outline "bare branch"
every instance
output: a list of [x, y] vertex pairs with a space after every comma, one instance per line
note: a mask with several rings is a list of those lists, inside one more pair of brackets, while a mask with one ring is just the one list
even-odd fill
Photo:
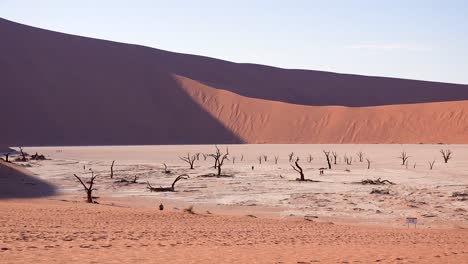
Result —
[[329, 170], [330, 169], [332, 168], [330, 158], [330, 151], [327, 151], [323, 150], [324, 155], [325, 154], [328, 165]]
[[409, 157], [405, 151], [402, 151], [401, 154], [401, 156], [397, 158], [400, 158], [402, 161], [402, 165], [405, 165], [407, 161], [410, 157], [410, 155]]
[[441, 149], [440, 152], [442, 155], [445, 163], [447, 163], [449, 162], [447, 161], [451, 159], [452, 151], [450, 149], [446, 149], [446, 150]]

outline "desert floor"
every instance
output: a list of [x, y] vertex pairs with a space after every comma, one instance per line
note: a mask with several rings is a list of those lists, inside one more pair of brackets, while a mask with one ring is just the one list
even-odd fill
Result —
[[[223, 177], [212, 177], [214, 160], [210, 157], [204, 160], [203, 154], [213, 153], [214, 146], [195, 146], [57, 147], [25, 148], [25, 152], [45, 154], [49, 160], [0, 164], [0, 257], [7, 263], [117, 263], [121, 262], [168, 263], [210, 262], [265, 263], [367, 263], [372, 262], [395, 263], [468, 263], [468, 145], [229, 145], [230, 160], [223, 166]], [[85, 204], [82, 188], [72, 175], [76, 173], [84, 178], [90, 178], [90, 167], [97, 175], [95, 195], [99, 204]], [[157, 193], [146, 190], [146, 181], [155, 186], [170, 186], [174, 178], [181, 174], [188, 174], [191, 178], [177, 182], [176, 192]], [[298, 175], [291, 167], [287, 156], [291, 152], [298, 156], [306, 177], [319, 182], [296, 182]], [[318, 169], [327, 165], [322, 150], [336, 151], [339, 155], [337, 164], [320, 176]], [[201, 153], [192, 171], [179, 157], [183, 155]], [[379, 178], [390, 180], [396, 185], [361, 185], [360, 180]], [[453, 158], [445, 164], [439, 152], [441, 148], [453, 150]], [[418, 226], [407, 228], [405, 217], [418, 217]], [[406, 167], [398, 158], [403, 150], [411, 157]], [[373, 189], [388, 190], [389, 195], [370, 194]], [[115, 159], [114, 178], [110, 179], [110, 165]], [[345, 165], [344, 155], [354, 158], [351, 165]], [[132, 180], [137, 175], [137, 183], [123, 183], [122, 179]], [[166, 163], [171, 174], [164, 173], [162, 163]], [[356, 154], [360, 151], [365, 154], [362, 163]], [[258, 157], [268, 155], [267, 160], [259, 164]], [[163, 212], [156, 208], [161, 202], [166, 206]], [[428, 161], [435, 160], [434, 168], [430, 171]], [[195, 214], [184, 211], [192, 205]], [[366, 157], [371, 161], [371, 168], [367, 169]], [[226, 146], [222, 145], [219, 149], [225, 153]], [[309, 163], [309, 153], [313, 158]], [[278, 163], [273, 162], [278, 155]]]

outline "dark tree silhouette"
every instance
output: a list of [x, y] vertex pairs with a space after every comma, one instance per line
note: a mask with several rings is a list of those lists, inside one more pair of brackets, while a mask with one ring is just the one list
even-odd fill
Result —
[[328, 165], [328, 168], [331, 169], [332, 167], [330, 159], [330, 151], [327, 151], [323, 150], [324, 155], [325, 154]]
[[93, 199], [92, 192], [97, 189], [93, 189], [94, 181], [98, 175], [96, 173], [96, 176], [92, 170], [91, 171], [92, 175], [90, 180], [89, 182], [89, 186], [86, 186], [86, 185], [82, 180], [80, 177], [75, 174], [74, 173], [74, 177], [78, 179], [78, 180], [81, 184], [86, 192], [87, 198], [86, 202], [89, 203], [93, 203]]
[[402, 165], [405, 165], [407, 161], [410, 157], [410, 155], [409, 157], [405, 151], [402, 151], [400, 157], [397, 158], [400, 158], [402, 161]]
[[110, 171], [111, 171], [110, 176], [111, 180], [113, 178], [114, 174], [113, 168], [115, 161], [116, 160], [113, 160], [111, 166]]
[[298, 163], [299, 161], [299, 157], [297, 157], [293, 165], [292, 163], [291, 166], [294, 170], [300, 174], [300, 178], [295, 179], [298, 181], [305, 181], [305, 177], [303, 171], [303, 170]]
[[431, 161], [428, 161], [430, 170], [432, 170], [435, 162], [435, 160]]
[[451, 158], [452, 152], [450, 149], [442, 150], [444, 149], [440, 150], [440, 152], [442, 155], [445, 163], [448, 163], [448, 159], [449, 161], [452, 157]]
[[190, 165], [190, 169], [194, 169], [194, 163], [196, 159], [196, 155], [190, 156], [190, 152], [189, 154], [188, 152], [187, 157], [179, 157], [181, 160], [186, 162]]

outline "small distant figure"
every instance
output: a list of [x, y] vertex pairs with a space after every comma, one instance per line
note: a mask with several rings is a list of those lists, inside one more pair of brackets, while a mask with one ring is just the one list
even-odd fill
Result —
[[254, 166], [252, 166], [252, 172], [254, 170]]
[[164, 207], [162, 203], [159, 205], [159, 210], [162, 210], [160, 211], [164, 210]]
[[319, 171], [320, 171], [320, 175], [324, 175], [324, 168], [320, 168]]

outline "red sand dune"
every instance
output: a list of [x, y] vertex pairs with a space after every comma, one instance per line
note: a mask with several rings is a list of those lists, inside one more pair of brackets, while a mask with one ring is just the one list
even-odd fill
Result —
[[230, 130], [245, 142], [254, 143], [370, 143], [449, 143], [468, 142], [468, 101], [428, 103], [353, 108], [340, 106], [311, 106], [297, 105], [245, 97], [226, 91], [209, 87], [192, 80], [179, 76], [175, 76], [180, 84], [195, 101]]
[[64, 34], [31, 27], [0, 19], [0, 87], [3, 124], [9, 124], [8, 129], [0, 129], [1, 142], [8, 145], [85, 145], [134, 144], [198, 144], [221, 143], [323, 143], [394, 143], [445, 142], [468, 143], [468, 125], [465, 112], [468, 98], [468, 85], [461, 85], [353, 75], [304, 70], [291, 70], [251, 64], [240, 64], [199, 56], [174, 53], [156, 49]]

